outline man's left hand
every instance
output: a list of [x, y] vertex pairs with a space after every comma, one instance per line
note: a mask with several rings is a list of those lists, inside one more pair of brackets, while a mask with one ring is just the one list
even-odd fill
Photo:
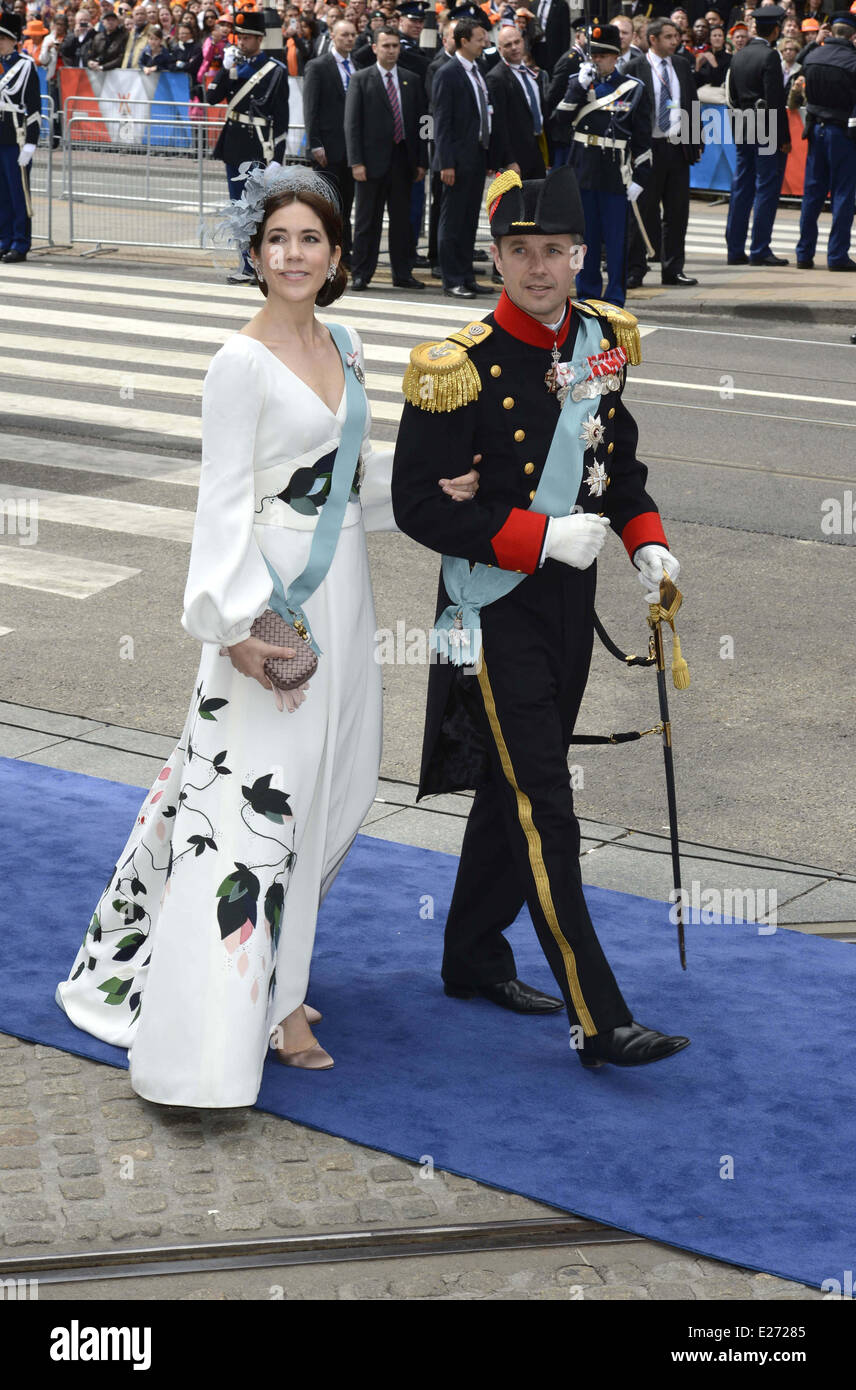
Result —
[[640, 547], [633, 556], [633, 563], [639, 571], [639, 579], [646, 591], [645, 596], [647, 603], [659, 603], [659, 583], [666, 575], [675, 583], [681, 568], [676, 557], [664, 546], [657, 544], [648, 544]]

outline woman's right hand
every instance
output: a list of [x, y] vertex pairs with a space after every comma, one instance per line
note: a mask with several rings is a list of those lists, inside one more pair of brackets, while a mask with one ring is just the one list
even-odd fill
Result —
[[241, 674], [255, 679], [267, 690], [275, 689], [263, 669], [265, 661], [272, 657], [292, 658], [297, 655], [296, 649], [275, 646], [251, 636], [226, 648], [220, 647], [220, 654], [228, 655], [233, 665]]

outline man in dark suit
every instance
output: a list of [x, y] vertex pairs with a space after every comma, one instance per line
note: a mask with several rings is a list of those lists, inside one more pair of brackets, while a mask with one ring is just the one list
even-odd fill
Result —
[[[725, 90], [729, 108], [742, 114], [735, 117], [736, 164], [726, 226], [727, 258], [729, 264], [779, 265], [788, 264], [787, 258], [778, 257], [772, 252], [771, 237], [790, 146], [788, 120], [781, 62], [776, 46], [785, 17], [785, 10], [774, 3], [753, 11], [756, 33], [733, 57], [726, 79]], [[745, 250], [750, 211], [753, 215], [752, 238], [748, 257]]]
[[[669, 19], [657, 18], [647, 24], [648, 52], [628, 63], [626, 73], [643, 81], [647, 89], [652, 113], [652, 172], [636, 203], [648, 238], [661, 259], [661, 282], [665, 285], [689, 287], [699, 282], [684, 273], [685, 244], [690, 204], [690, 166], [700, 158], [701, 146], [691, 142], [692, 105], [697, 99], [692, 69], [686, 60], [676, 53], [680, 37], [676, 26]], [[630, 221], [627, 288], [641, 286], [648, 268], [643, 238], [634, 214]]]
[[356, 291], [367, 289], [377, 265], [384, 207], [389, 211], [389, 249], [394, 286], [423, 290], [424, 284], [412, 277], [410, 263], [410, 200], [413, 181], [424, 178], [428, 157], [422, 119], [426, 111], [421, 79], [397, 66], [401, 46], [397, 29], [384, 27], [378, 31], [373, 46], [376, 64], [355, 74], [349, 85], [345, 103], [345, 134], [347, 157], [356, 185], [351, 288]]
[[539, 63], [551, 73], [559, 59], [569, 50], [571, 39], [570, 10], [566, 0], [538, 0], [535, 16], [543, 35], [535, 55]]
[[493, 292], [487, 287], [476, 284], [473, 271], [473, 254], [486, 172], [498, 166], [492, 136], [489, 93], [476, 63], [487, 42], [485, 23], [469, 18], [457, 21], [454, 31], [455, 56], [437, 70], [432, 89], [434, 113], [434, 153], [432, 167], [439, 171], [444, 185], [438, 232], [438, 252], [445, 293], [452, 297], [467, 299]]
[[342, 260], [349, 269], [352, 255], [351, 215], [354, 193], [354, 182], [347, 156], [344, 128], [346, 91], [354, 74], [350, 56], [356, 37], [356, 28], [350, 21], [342, 19], [335, 22], [332, 29], [332, 46], [326, 54], [309, 62], [304, 75], [303, 102], [307, 143], [314, 166], [333, 176], [341, 192], [343, 205], [344, 243], [342, 249]]
[[486, 83], [493, 107], [493, 122], [499, 163], [514, 169], [524, 180], [543, 179], [546, 171], [544, 155], [545, 141], [540, 89], [536, 77], [524, 64], [524, 46], [522, 34], [515, 25], [502, 24], [496, 39], [501, 61], [487, 74]]

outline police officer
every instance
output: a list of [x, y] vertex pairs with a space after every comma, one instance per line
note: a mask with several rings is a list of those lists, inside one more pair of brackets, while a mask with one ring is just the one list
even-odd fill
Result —
[[0, 12], [0, 259], [6, 263], [24, 262], [31, 247], [32, 209], [29, 185], [29, 167], [39, 139], [41, 120], [40, 90], [37, 70], [31, 56], [18, 52], [17, 46], [21, 39], [22, 21], [20, 16], [3, 8]]
[[828, 190], [831, 194], [832, 224], [827, 251], [827, 269], [834, 271], [856, 271], [856, 262], [849, 255], [851, 231], [856, 203], [856, 13], [843, 13], [833, 17], [831, 36], [809, 54], [803, 68], [806, 96], [805, 134], [809, 144], [800, 222], [800, 235], [796, 250], [797, 266], [802, 269], [813, 268], [818, 229], [818, 218]]
[[571, 114], [569, 164], [577, 174], [585, 216], [587, 254], [576, 283], [578, 297], [602, 297], [601, 246], [605, 245], [608, 281], [603, 297], [609, 302], [622, 307], [626, 297], [627, 202], [634, 202], [652, 173], [652, 138], [651, 105], [644, 82], [615, 70], [621, 51], [621, 35], [614, 25], [595, 25], [589, 33], [589, 59], [569, 78], [565, 96], [556, 109]]
[[[476, 787], [446, 927], [442, 976], [448, 996], [481, 997], [517, 1013], [544, 1014], [563, 1004], [517, 979], [512, 949], [503, 935], [526, 902], [572, 1024], [572, 1043], [584, 1067], [641, 1065], [669, 1056], [687, 1045], [687, 1038], [665, 1036], [634, 1021], [599, 944], [583, 896], [579, 863], [580, 835], [568, 773], [568, 745], [587, 679], [593, 639], [594, 561], [612, 525], [648, 588], [680, 567], [668, 550], [657, 507], [645, 490], [646, 469], [636, 456], [637, 428], [621, 399], [626, 361], [640, 361], [636, 318], [610, 306], [568, 302], [585, 223], [574, 172], [566, 165], [525, 184], [513, 170], [498, 175], [486, 194], [494, 257], [505, 283], [496, 311], [437, 342], [414, 347], [404, 382], [405, 397], [393, 465], [392, 498], [400, 530], [444, 556], [436, 628], [450, 652], [482, 648], [476, 663], [436, 662], [431, 666], [419, 795]], [[463, 508], [437, 492], [436, 461], [441, 457], [450, 476], [465, 471], [475, 453], [484, 457], [477, 501]]]
[[[752, 12], [757, 33], [732, 58], [726, 78], [725, 93], [730, 109], [746, 113], [735, 125], [736, 165], [726, 226], [727, 258], [729, 264], [783, 265], [789, 262], [772, 252], [771, 238], [790, 145], [785, 92], [781, 61], [775, 45], [785, 19], [785, 11], [779, 5], [766, 5]], [[748, 256], [745, 249], [750, 214], [754, 205], [752, 239]]]
[[[264, 13], [239, 10], [234, 21], [238, 44], [226, 47], [221, 71], [207, 91], [207, 102], [212, 105], [227, 100], [224, 124], [212, 154], [225, 163], [230, 199], [239, 199], [243, 190], [243, 180], [250, 167], [284, 161], [289, 118], [288, 71], [281, 61], [261, 51], [266, 32]], [[249, 258], [245, 252], [241, 269], [228, 277], [229, 284], [251, 282], [255, 279]]]

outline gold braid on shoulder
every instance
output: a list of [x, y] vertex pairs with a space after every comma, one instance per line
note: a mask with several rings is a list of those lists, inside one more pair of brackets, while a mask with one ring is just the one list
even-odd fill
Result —
[[601, 300], [588, 299], [581, 301], [573, 301], [575, 307], [580, 310], [606, 318], [615, 334], [616, 342], [625, 352], [630, 365], [638, 365], [642, 362], [641, 341], [637, 318], [627, 310]]
[[480, 320], [452, 333], [442, 341], [420, 343], [412, 349], [409, 364], [404, 375], [402, 387], [406, 399], [411, 405], [428, 412], [448, 412], [458, 409], [476, 399], [481, 389], [481, 381], [478, 371], [469, 356], [469, 350], [487, 339], [493, 331], [491, 326]]

